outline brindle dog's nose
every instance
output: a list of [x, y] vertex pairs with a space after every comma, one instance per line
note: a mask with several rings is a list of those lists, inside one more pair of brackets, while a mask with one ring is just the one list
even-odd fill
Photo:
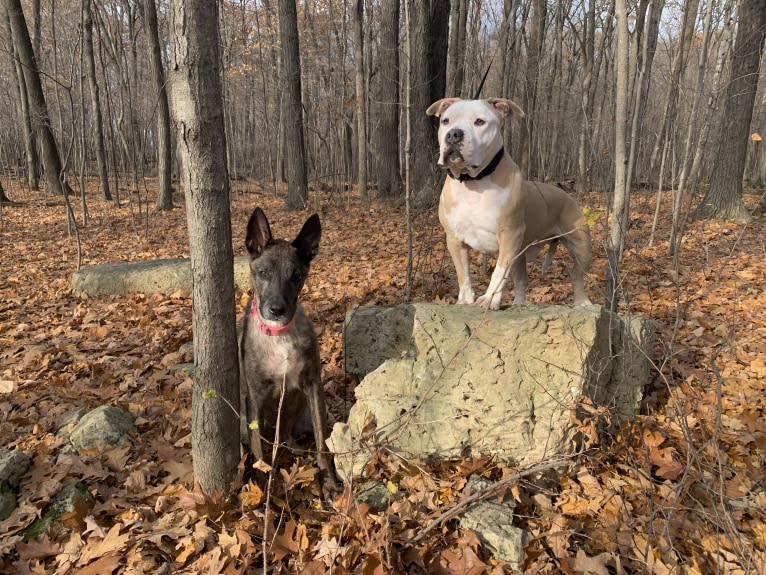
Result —
[[453, 128], [447, 132], [445, 138], [445, 142], [449, 145], [453, 145], [458, 144], [463, 141], [464, 134], [463, 130], [458, 128]]

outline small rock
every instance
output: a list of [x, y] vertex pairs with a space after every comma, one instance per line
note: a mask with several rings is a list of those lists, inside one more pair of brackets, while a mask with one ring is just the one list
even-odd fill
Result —
[[10, 450], [0, 450], [0, 486], [5, 485], [14, 489], [18, 487], [20, 479], [28, 469], [30, 464], [30, 456], [23, 452], [18, 450], [8, 451]]
[[45, 509], [40, 517], [36, 520], [24, 531], [25, 539], [36, 538], [48, 531], [52, 524], [60, 518], [62, 514], [73, 512], [79, 507], [88, 509], [92, 508], [95, 502], [94, 498], [85, 485], [79, 482], [75, 482], [64, 486], [59, 492], [54, 499]]
[[138, 431], [130, 414], [114, 406], [101, 406], [84, 415], [73, 429], [70, 435], [70, 441], [78, 452], [87, 449], [117, 444], [129, 440], [129, 435]]
[[505, 504], [490, 502], [478, 502], [465, 513], [460, 521], [461, 527], [474, 531], [490, 553], [496, 558], [506, 561], [518, 570], [522, 567], [525, 559], [524, 549], [528, 538], [527, 532], [512, 525], [513, 515], [513, 508]]
[[387, 488], [383, 483], [376, 481], [369, 481], [361, 484], [355, 498], [358, 503], [366, 503], [371, 509], [379, 512], [387, 509], [390, 503], [391, 494]]

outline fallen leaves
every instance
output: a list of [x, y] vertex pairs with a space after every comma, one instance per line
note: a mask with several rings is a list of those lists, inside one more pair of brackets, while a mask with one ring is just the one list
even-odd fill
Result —
[[[14, 265], [0, 272], [0, 435], [3, 447], [23, 449], [33, 455], [32, 469], [23, 477], [17, 509], [0, 524], [0, 573], [143, 573], [157, 572], [242, 574], [261, 570], [266, 561], [272, 573], [502, 573], [510, 566], [488, 556], [475, 535], [449, 520], [413, 547], [406, 543], [465, 498], [466, 478], [473, 473], [500, 480], [516, 471], [481, 458], [438, 463], [406, 462], [382, 452], [372, 457], [364, 478], [381, 482], [391, 496], [388, 508], [379, 511], [357, 503], [350, 492], [324, 503], [317, 487], [315, 461], [300, 451], [286, 455], [275, 468], [269, 508], [263, 484], [248, 478], [231, 499], [207, 497], [193, 483], [190, 449], [191, 387], [187, 373], [173, 368], [192, 361], [190, 293], [91, 298], [70, 294], [69, 283], [77, 250], [67, 237], [64, 211], [30, 194], [29, 203], [4, 210], [1, 235], [14, 249]], [[763, 486], [766, 446], [766, 262], [763, 251], [764, 221], [747, 224], [689, 222], [677, 280], [663, 243], [647, 249], [641, 234], [630, 235], [623, 270], [626, 301], [623, 312], [648, 314], [659, 323], [656, 385], [648, 390], [644, 412], [631, 424], [615, 430], [599, 407], [583, 406], [589, 417], [575, 420], [590, 450], [561, 475], [516, 483], [509, 490], [517, 504], [514, 523], [530, 532], [525, 569], [539, 573], [595, 574], [745, 572], [745, 559], [752, 572], [766, 572], [766, 491]], [[344, 374], [341, 328], [345, 312], [355, 305], [400, 303], [403, 299], [405, 259], [403, 211], [386, 205], [351, 203], [323, 210], [323, 247], [304, 291], [304, 304], [319, 332], [328, 405], [335, 420], [342, 420], [353, 397], [353, 381]], [[129, 211], [91, 199], [92, 222], [80, 231], [85, 264], [187, 255], [184, 209], [149, 218], [146, 236]], [[61, 452], [69, 416], [105, 404], [121, 405], [135, 416], [141, 430], [134, 442], [86, 456]], [[435, 213], [426, 213], [415, 224], [417, 250], [415, 299], [452, 303], [458, 288]], [[97, 500], [93, 508], [76, 510], [50, 534], [24, 542], [23, 532], [64, 484], [83, 481]], [[249, 194], [233, 194], [233, 227], [237, 254], [245, 253], [240, 240], [253, 203], [264, 205], [278, 228], [293, 232], [303, 219], [283, 211], [272, 193], [250, 188]], [[559, 255], [546, 275], [530, 264], [530, 301], [550, 304], [570, 301], [566, 255]], [[601, 199], [594, 193], [585, 202], [594, 231], [595, 260], [587, 289], [596, 300], [605, 271]], [[653, 204], [636, 202], [635, 228], [649, 225]], [[478, 290], [487, 283], [474, 261]], [[236, 302], [240, 315], [248, 297], [242, 292]]]

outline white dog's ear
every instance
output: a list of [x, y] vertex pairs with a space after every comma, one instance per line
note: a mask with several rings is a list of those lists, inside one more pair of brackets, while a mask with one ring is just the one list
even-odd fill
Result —
[[428, 107], [426, 111], [426, 115], [440, 117], [449, 106], [456, 102], [460, 100], [460, 98], [447, 98], [441, 99], [435, 102]]
[[487, 101], [503, 118], [511, 116], [518, 120], [523, 118], [525, 114], [521, 108], [516, 103], [509, 99], [503, 98], [488, 98]]

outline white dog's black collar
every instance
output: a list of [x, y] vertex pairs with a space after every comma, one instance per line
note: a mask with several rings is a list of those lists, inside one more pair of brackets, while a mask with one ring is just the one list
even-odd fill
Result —
[[461, 182], [469, 180], [480, 180], [492, 174], [498, 166], [504, 155], [504, 148], [502, 146], [490, 162], [480, 173], [475, 176], [472, 176], [466, 173], [461, 174], [455, 178], [451, 171], [447, 171], [450, 177]]

